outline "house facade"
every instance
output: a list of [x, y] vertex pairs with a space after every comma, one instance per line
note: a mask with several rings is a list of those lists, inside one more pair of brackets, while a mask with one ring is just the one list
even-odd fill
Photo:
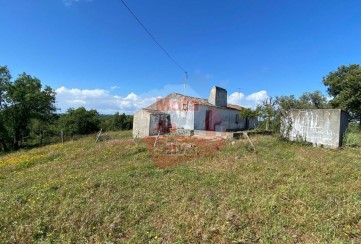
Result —
[[222, 88], [214, 86], [211, 90], [209, 98], [205, 99], [186, 96], [176, 93], [172, 93], [164, 98], [158, 100], [153, 104], [146, 108], [139, 110], [134, 114], [133, 127], [133, 137], [142, 137], [179, 131], [216, 131], [220, 132], [231, 131], [237, 131], [255, 128], [258, 122], [256, 118], [240, 118], [240, 112], [243, 108], [240, 106], [227, 103], [227, 91]]

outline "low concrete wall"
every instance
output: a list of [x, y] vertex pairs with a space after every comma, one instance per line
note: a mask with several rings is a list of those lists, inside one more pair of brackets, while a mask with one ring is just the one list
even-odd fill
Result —
[[284, 111], [283, 116], [281, 119], [281, 134], [293, 141], [298, 140], [309, 142], [316, 146], [322, 145], [331, 148], [336, 148], [342, 145], [342, 140], [348, 125], [348, 113], [342, 110], [338, 109], [296, 109], [292, 110]]
[[176, 130], [171, 133], [171, 134], [179, 136], [193, 136], [194, 134], [194, 130], [184, 129], [176, 129]]
[[232, 132], [220, 132], [214, 131], [198, 130], [194, 130], [194, 135], [196, 136], [213, 137], [221, 137], [225, 139], [232, 139], [234, 133]]

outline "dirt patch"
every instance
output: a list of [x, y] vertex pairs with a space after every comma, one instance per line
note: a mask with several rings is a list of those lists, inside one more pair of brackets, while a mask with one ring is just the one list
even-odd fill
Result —
[[155, 166], [160, 168], [164, 168], [175, 165], [181, 163], [187, 162], [199, 157], [208, 156], [216, 152], [221, 149], [224, 145], [225, 140], [221, 138], [213, 137], [215, 138], [206, 138], [191, 136], [160, 136], [155, 144], [155, 142], [157, 137], [148, 137], [144, 138], [152, 158], [152, 160]]

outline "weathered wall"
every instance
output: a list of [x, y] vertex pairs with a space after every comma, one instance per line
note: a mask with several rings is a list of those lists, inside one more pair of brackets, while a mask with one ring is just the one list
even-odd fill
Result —
[[156, 108], [156, 109], [164, 112], [170, 115], [171, 130], [181, 129], [185, 129], [194, 130], [194, 109], [196, 109], [190, 99], [182, 97], [178, 97], [171, 98], [173, 97], [168, 97], [162, 100]]
[[[197, 110], [194, 114], [194, 130], [206, 130], [206, 114], [208, 110], [212, 110], [211, 127], [218, 131], [227, 130], [242, 130], [255, 128], [257, 125], [257, 119], [250, 119], [248, 124], [248, 128], [246, 128], [246, 119], [239, 116], [240, 111], [231, 109], [223, 108], [219, 108], [211, 107], [203, 105], [200, 105]], [[238, 114], [238, 122], [237, 124], [236, 117]]]
[[299, 109], [285, 111], [284, 116], [281, 120], [281, 132], [283, 135], [291, 140], [303, 140], [311, 143], [315, 145], [322, 145], [326, 147], [335, 148], [341, 146], [343, 136], [347, 128], [348, 122], [348, 114], [344, 111], [337, 109], [309, 109], [307, 110]]
[[194, 128], [194, 109], [195, 109], [193, 104], [189, 99], [182, 97], [177, 97], [173, 98], [168, 98], [163, 100], [162, 107], [156, 109], [158, 109], [170, 115], [171, 128], [172, 130], [181, 129], [186, 129], [193, 130]]
[[172, 110], [167, 112], [169, 115], [170, 113], [171, 119], [172, 129], [184, 129], [193, 130], [194, 128], [194, 111], [190, 110], [187, 111], [183, 110]]
[[341, 110], [341, 117], [340, 132], [339, 137], [340, 135], [339, 141], [340, 139], [340, 146], [341, 146], [343, 139], [344, 136], [347, 130], [349, 121], [349, 116], [348, 112], [347, 112], [343, 110]]
[[139, 110], [134, 114], [133, 121], [133, 139], [136, 135], [138, 138], [142, 138], [146, 136], [149, 136], [150, 128], [149, 129], [150, 123], [150, 115], [147, 111], [143, 110]]
[[168, 128], [170, 125], [170, 121], [168, 121], [169, 114], [159, 113], [152, 113], [154, 114], [150, 114], [149, 134], [151, 136], [158, 135], [159, 132], [162, 135], [168, 132]]
[[[134, 114], [133, 131], [133, 136], [141, 137], [158, 134], [161, 121], [165, 120], [164, 116], [168, 116], [167, 121], [167, 128], [171, 131], [176, 131], [177, 129], [194, 130], [206, 130], [206, 117], [207, 111], [211, 110], [212, 113], [210, 126], [211, 130], [221, 131], [232, 130], [243, 130], [256, 127], [258, 123], [257, 119], [249, 119], [247, 129], [247, 121], [239, 115], [240, 111], [223, 107], [216, 107], [196, 104], [192, 99], [176, 96], [172, 97], [168, 97], [158, 102], [152, 110], [142, 109]], [[214, 87], [215, 90], [220, 89], [225, 94], [221, 94], [221, 101], [223, 98], [226, 104], [227, 101], [226, 90]]]

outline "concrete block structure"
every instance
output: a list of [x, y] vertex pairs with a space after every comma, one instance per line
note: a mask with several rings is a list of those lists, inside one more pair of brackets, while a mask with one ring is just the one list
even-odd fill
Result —
[[169, 124], [170, 120], [169, 115], [161, 111], [149, 109], [143, 109], [138, 111], [134, 114], [133, 125], [133, 136], [136, 137], [143, 137], [146, 135], [150, 136], [159, 134], [158, 133], [158, 131], [161, 131], [163, 135], [164, 133], [168, 132], [170, 132], [166, 129], [169, 128]]
[[182, 132], [182, 134], [191, 134], [194, 132], [186, 132], [186, 130], [191, 131], [199, 130], [224, 132], [229, 131], [236, 131], [255, 128], [258, 124], [257, 118], [240, 118], [240, 112], [243, 108], [240, 106], [227, 103], [227, 91], [222, 88], [214, 86], [211, 90], [209, 100], [205, 99], [186, 96], [176, 93], [172, 93], [164, 98], [158, 100], [153, 104], [146, 108], [142, 109], [134, 114], [133, 129], [133, 137], [142, 137], [173, 132]]
[[213, 86], [210, 93], [209, 97], [208, 102], [216, 106], [223, 107], [227, 107], [227, 91], [224, 89], [219, 87]]
[[309, 142], [316, 146], [320, 146], [321, 145], [330, 148], [336, 148], [342, 145], [342, 141], [348, 125], [348, 112], [338, 109], [294, 109], [292, 110], [283, 111], [283, 116], [281, 119], [281, 134], [285, 137], [293, 141], [299, 140]]

